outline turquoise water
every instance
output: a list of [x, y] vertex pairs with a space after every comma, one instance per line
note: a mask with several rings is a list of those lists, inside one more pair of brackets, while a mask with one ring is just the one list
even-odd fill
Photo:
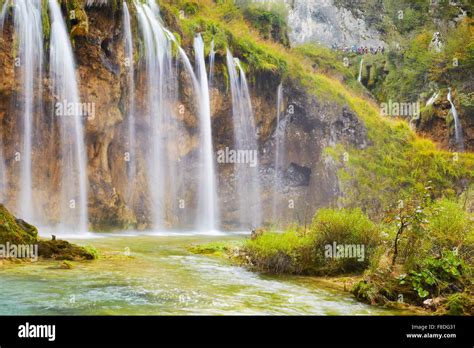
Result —
[[218, 241], [239, 239], [243, 236], [133, 236], [127, 237], [111, 237], [73, 241], [79, 244], [95, 246], [103, 256], [97, 261], [74, 263], [73, 269], [58, 269], [59, 262], [40, 262], [0, 266], [0, 315], [238, 315], [381, 315], [400, 314], [400, 312], [369, 306], [355, 301], [350, 294], [326, 288], [308, 278], [294, 277], [271, 277], [249, 272], [243, 268], [230, 265], [225, 259], [209, 256], [192, 254], [187, 249], [190, 245]]

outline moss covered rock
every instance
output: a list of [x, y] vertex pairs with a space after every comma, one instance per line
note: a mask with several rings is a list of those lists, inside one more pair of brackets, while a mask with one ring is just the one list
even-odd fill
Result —
[[38, 250], [41, 257], [54, 259], [55, 260], [65, 260], [72, 261], [87, 260], [91, 260], [96, 259], [98, 255], [96, 250], [92, 248], [86, 248], [75, 245], [63, 240], [52, 239], [48, 241], [39, 241], [39, 246]]
[[8, 242], [14, 244], [35, 244], [38, 240], [38, 232], [36, 228], [23, 220], [15, 218], [4, 206], [0, 204], [0, 244], [5, 244]]
[[18, 219], [9, 212], [4, 206], [0, 204], [0, 244], [38, 244], [38, 253], [40, 257], [58, 260], [67, 260], [71, 261], [90, 260], [98, 258], [98, 253], [93, 247], [81, 247], [70, 243], [66, 241], [53, 239], [47, 241], [39, 239], [38, 235], [38, 231], [36, 227], [21, 219]]

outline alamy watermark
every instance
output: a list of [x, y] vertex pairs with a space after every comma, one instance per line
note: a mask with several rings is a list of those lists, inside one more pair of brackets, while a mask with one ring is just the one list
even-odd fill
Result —
[[5, 244], [0, 244], [0, 259], [5, 258], [31, 259], [33, 262], [38, 260], [38, 244], [11, 244], [9, 241]]
[[68, 102], [69, 101], [65, 100], [55, 103], [55, 116], [67, 116], [86, 117], [91, 120], [95, 118], [95, 103]]
[[325, 245], [325, 257], [328, 258], [338, 259], [343, 258], [353, 258], [357, 259], [357, 261], [361, 262], [365, 260], [365, 246], [361, 244], [337, 244], [336, 242], [332, 242], [334, 243]]
[[390, 99], [388, 102], [381, 103], [381, 112], [383, 116], [406, 117], [413, 117], [417, 118], [420, 114], [420, 103], [418, 102], [409, 103], [401, 102], [395, 102]]
[[220, 164], [247, 164], [251, 167], [256, 167], [258, 163], [258, 158], [257, 160], [258, 155], [257, 150], [236, 150], [225, 147], [227, 148], [217, 151], [217, 162]]

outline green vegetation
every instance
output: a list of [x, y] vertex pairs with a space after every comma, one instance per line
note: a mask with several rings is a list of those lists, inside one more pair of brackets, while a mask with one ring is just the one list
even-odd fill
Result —
[[223, 256], [228, 254], [233, 250], [231, 249], [239, 244], [232, 243], [218, 242], [214, 242], [202, 245], [196, 245], [189, 248], [189, 251], [195, 254], [208, 255]]
[[46, 241], [41, 239], [38, 243], [38, 247], [39, 255], [45, 258], [57, 260], [79, 261], [82, 260], [92, 260], [98, 258], [98, 253], [96, 249], [92, 247], [81, 247], [70, 243], [66, 241], [53, 239]]
[[[383, 222], [375, 223], [359, 209], [322, 209], [318, 211], [309, 227], [292, 226], [282, 233], [261, 229], [252, 233], [252, 237], [240, 245], [231, 246], [225, 243], [216, 243], [190, 248], [194, 253], [229, 257], [234, 262], [255, 271], [272, 274], [291, 274], [321, 276], [334, 276], [363, 274], [363, 279], [355, 283], [351, 291], [360, 301], [372, 304], [399, 307], [408, 305], [422, 307], [438, 314], [461, 315], [473, 315], [473, 303], [472, 298], [473, 286], [474, 214], [466, 212], [460, 201], [445, 198], [431, 201], [431, 188], [427, 186], [424, 191], [417, 192], [408, 200], [398, 203], [397, 207], [386, 211]], [[337, 246], [351, 246], [353, 252], [348, 254], [346, 249], [337, 250]], [[359, 252], [356, 246], [363, 246], [363, 253]]]
[[[226, 47], [230, 48], [235, 56], [240, 58], [251, 82], [259, 78], [288, 79], [299, 82], [308, 92], [317, 95], [323, 99], [346, 105], [356, 112], [367, 128], [370, 145], [363, 149], [347, 147], [340, 145], [326, 150], [339, 164], [340, 169], [339, 178], [345, 195], [341, 199], [341, 203], [349, 207], [366, 207], [368, 215], [377, 220], [385, 208], [393, 203], [410, 195], [413, 190], [419, 189], [420, 183], [431, 180], [435, 189], [433, 194], [438, 197], [460, 193], [460, 182], [474, 179], [474, 156], [470, 154], [454, 155], [448, 152], [438, 150], [432, 142], [417, 137], [404, 121], [381, 117], [378, 107], [361, 95], [360, 88], [351, 71], [342, 64], [342, 58], [336, 53], [324, 48], [310, 45], [290, 49], [272, 40], [265, 40], [259, 31], [249, 27], [241, 10], [230, 1], [222, 1], [218, 3], [202, 0], [196, 2], [198, 11], [192, 15], [180, 16], [186, 2], [162, 2], [162, 9], [165, 18], [169, 18], [175, 32], [181, 33], [183, 47], [190, 47], [196, 32], [201, 32], [208, 48], [214, 39], [217, 52], [216, 69], [226, 79], [225, 56]], [[367, 77], [375, 89], [380, 89], [381, 96], [387, 93], [380, 84], [379, 77], [380, 71], [385, 69], [387, 56], [375, 56], [371, 76]], [[407, 90], [418, 90], [424, 80], [417, 77], [408, 85]], [[415, 71], [424, 57], [417, 57], [415, 51], [411, 55], [418, 61], [412, 66]], [[428, 36], [419, 37], [420, 42], [427, 44]], [[411, 46], [415, 50], [419, 42], [415, 41]], [[393, 74], [398, 75], [400, 70], [397, 68]], [[388, 77], [383, 81], [391, 81]]]
[[468, 214], [458, 202], [446, 199], [431, 202], [429, 196], [422, 201], [416, 197], [400, 206], [395, 212], [390, 212], [385, 224], [388, 238], [384, 248], [371, 261], [371, 266], [364, 274], [364, 279], [355, 285], [352, 290], [353, 294], [362, 301], [374, 304], [387, 304], [393, 302], [398, 302], [427, 307], [441, 314], [472, 314], [472, 304], [469, 300], [473, 289], [472, 279], [473, 271], [472, 251], [474, 250], [474, 225], [473, 214]]
[[38, 233], [37, 228], [33, 226], [22, 220], [15, 218], [4, 206], [0, 204], [0, 244], [5, 245], [6, 243], [17, 244], [35, 244], [38, 238]]
[[[267, 273], [279, 273], [325, 275], [347, 274], [361, 271], [369, 265], [368, 260], [375, 250], [380, 241], [379, 233], [376, 225], [359, 209], [343, 209], [339, 210], [321, 209], [315, 216], [309, 230], [295, 226], [283, 233], [264, 232], [247, 241], [241, 249], [241, 257], [250, 268]], [[356, 245], [364, 247], [362, 254], [358, 255], [354, 253], [349, 257], [337, 257], [333, 252], [334, 245]]]
[[270, 8], [265, 8], [253, 5], [245, 8], [243, 11], [245, 19], [251, 23], [260, 33], [264, 39], [272, 39], [286, 46], [289, 46], [288, 30], [286, 22], [286, 13]]
[[43, 240], [39, 238], [37, 228], [21, 219], [16, 219], [4, 206], [0, 204], [0, 245], [7, 245], [7, 243], [17, 245], [38, 245], [38, 252], [39, 256], [49, 259], [62, 260], [88, 260], [97, 259], [99, 255], [98, 251], [94, 248], [89, 246], [81, 247], [62, 240], [56, 240], [55, 237], [51, 240]]

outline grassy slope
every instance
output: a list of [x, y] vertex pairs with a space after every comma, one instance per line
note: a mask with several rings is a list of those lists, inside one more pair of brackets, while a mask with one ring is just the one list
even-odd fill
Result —
[[[182, 42], [185, 47], [190, 47], [195, 32], [201, 32], [208, 47], [211, 40], [215, 40], [218, 55], [225, 56], [225, 47], [230, 47], [234, 54], [242, 60], [247, 70], [250, 81], [253, 75], [263, 72], [268, 72], [286, 78], [299, 80], [308, 90], [322, 98], [349, 106], [366, 125], [371, 143], [367, 149], [344, 148], [340, 145], [334, 148], [327, 149], [327, 154], [332, 156], [340, 163], [340, 178], [345, 193], [344, 202], [348, 205], [354, 205], [366, 207], [375, 214], [387, 206], [409, 194], [413, 189], [430, 181], [437, 195], [451, 195], [458, 191], [461, 178], [471, 183], [474, 176], [474, 157], [472, 153], [458, 154], [437, 150], [433, 142], [416, 135], [403, 120], [391, 119], [381, 116], [379, 109], [375, 102], [364, 95], [358, 87], [350, 88], [353, 79], [349, 71], [340, 65], [328, 51], [305, 48], [290, 49], [274, 41], [262, 39], [258, 31], [245, 21], [241, 12], [229, 1], [221, 1], [217, 4], [209, 0], [193, 1], [193, 10], [186, 12], [185, 18], [176, 20], [183, 35]], [[189, 2], [183, 1], [179, 2], [163, 0], [161, 3], [164, 11], [179, 17], [179, 11], [189, 9]], [[314, 64], [319, 56], [319, 64]]]

